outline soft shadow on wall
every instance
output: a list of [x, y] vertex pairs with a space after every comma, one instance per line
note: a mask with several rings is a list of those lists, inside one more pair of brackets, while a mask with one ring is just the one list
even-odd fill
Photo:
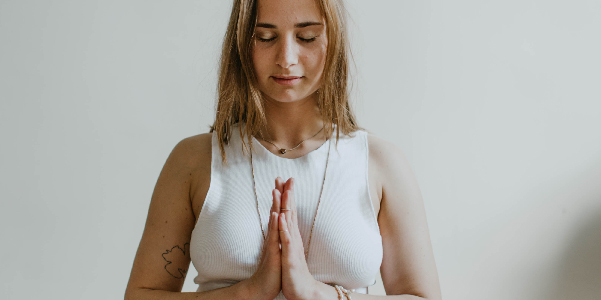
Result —
[[[548, 295], [540, 299], [557, 300], [573, 299], [586, 300], [596, 300], [601, 299], [601, 209], [593, 213], [584, 220], [571, 238], [567, 241], [563, 255], [559, 258], [557, 272], [555, 275], [555, 281], [550, 283], [551, 288]], [[601, 195], [598, 195], [594, 200], [601, 204]], [[601, 177], [596, 178], [601, 182]]]
[[[519, 192], [519, 201], [506, 206], [498, 212], [503, 221], [496, 230], [490, 230], [486, 240], [481, 241], [482, 248], [467, 267], [471, 277], [461, 279], [469, 281], [464, 285], [465, 291], [442, 292], [444, 299], [484, 299], [541, 300], [600, 299], [601, 291], [601, 183], [601, 159], [582, 160], [577, 163], [566, 155], [557, 155], [554, 160], [548, 160], [549, 168], [554, 172], [537, 172], [535, 178], [527, 182], [528, 190]], [[440, 277], [441, 284], [452, 279]], [[558, 163], [562, 160], [568, 159], [568, 163]]]
[[[538, 282], [536, 290], [544, 291], [537, 295], [530, 294], [532, 299], [558, 300], [574, 299], [585, 300], [601, 300], [601, 160], [588, 162], [585, 168], [574, 167], [576, 176], [566, 176], [561, 180], [547, 186], [547, 194], [549, 198], [561, 199], [562, 207], [561, 212], [562, 218], [555, 219], [555, 224], [546, 224], [556, 232], [555, 238], [561, 242], [554, 256], [554, 260], [546, 262], [550, 265], [545, 270], [552, 274], [539, 274], [547, 279]], [[536, 278], [531, 278], [531, 282], [537, 282]]]

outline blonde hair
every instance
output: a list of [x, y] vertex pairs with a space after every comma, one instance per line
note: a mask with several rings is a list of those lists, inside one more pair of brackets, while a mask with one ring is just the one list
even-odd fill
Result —
[[[220, 63], [218, 85], [218, 98], [216, 116], [214, 123], [210, 128], [210, 132], [216, 131], [222, 160], [227, 165], [225, 147], [231, 138], [233, 126], [244, 121], [245, 127], [239, 126], [239, 134], [250, 141], [252, 136], [258, 134], [267, 123], [261, 93], [258, 88], [252, 58], [252, 44], [257, 18], [257, 0], [234, 0], [231, 15], [223, 43]], [[349, 60], [350, 52], [346, 28], [346, 11], [341, 0], [316, 0], [326, 21], [328, 44], [325, 64], [322, 79], [322, 84], [318, 94], [318, 104], [323, 120], [325, 136], [332, 136], [336, 123], [336, 145], [341, 131], [346, 136], [357, 130], [364, 130], [357, 123], [349, 103]], [[252, 143], [247, 144], [243, 138], [242, 143], [243, 150], [253, 151]]]

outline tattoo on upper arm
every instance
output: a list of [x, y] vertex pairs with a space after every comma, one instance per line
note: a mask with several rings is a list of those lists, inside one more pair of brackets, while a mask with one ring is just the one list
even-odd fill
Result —
[[187, 261], [186, 255], [189, 255], [190, 244], [185, 242], [183, 249], [176, 245], [170, 250], [166, 250], [166, 252], [162, 254], [163, 259], [168, 263], [165, 266], [165, 270], [172, 276], [177, 279], [181, 279], [185, 278], [189, 265], [185, 266], [180, 265], [178, 266], [173, 264], [173, 261], [179, 262], [180, 261]]

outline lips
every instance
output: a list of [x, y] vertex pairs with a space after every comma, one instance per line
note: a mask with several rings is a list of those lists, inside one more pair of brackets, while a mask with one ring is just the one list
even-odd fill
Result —
[[275, 75], [277, 76], [272, 76], [273, 80], [277, 83], [281, 85], [286, 85], [288, 86], [297, 84], [302, 78], [303, 77], [295, 76], [287, 76]]
[[301, 78], [301, 76], [283, 76], [278, 75], [274, 76], [271, 76], [278, 79], [294, 79]]

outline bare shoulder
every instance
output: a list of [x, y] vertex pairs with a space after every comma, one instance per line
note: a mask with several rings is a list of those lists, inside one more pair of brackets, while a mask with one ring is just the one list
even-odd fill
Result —
[[205, 134], [185, 138], [177, 143], [169, 155], [160, 173], [152, 195], [146, 223], [134, 262], [124, 298], [138, 298], [137, 294], [144, 289], [150, 289], [180, 292], [190, 263], [190, 256], [189, 251], [191, 235], [195, 225], [195, 216], [192, 212], [194, 203], [191, 199], [191, 187], [196, 186], [199, 178], [204, 177], [203, 172], [207, 167], [207, 150], [210, 171], [210, 152], [211, 140], [207, 138]]
[[[404, 155], [400, 149], [394, 144], [367, 131], [367, 138], [369, 157], [368, 169], [369, 187], [373, 205], [375, 212], [380, 221], [381, 210], [384, 199], [384, 190], [389, 190], [389, 186], [395, 183], [389, 179], [392, 175], [391, 172], [393, 172], [397, 169], [399, 164], [398, 161], [404, 159]], [[395, 165], [394, 161], [398, 162]]]
[[195, 219], [197, 219], [199, 215], [209, 188], [211, 173], [212, 149], [212, 133], [204, 133], [186, 138], [179, 143], [183, 143], [182, 147], [186, 148], [186, 156], [189, 162], [191, 175], [190, 194], [190, 199]]
[[390, 185], [398, 185], [399, 176], [404, 177], [407, 181], [407, 176], [411, 177], [411, 168], [405, 154], [397, 145], [376, 135], [369, 133], [367, 136], [369, 151], [369, 159], [370, 163], [373, 167], [370, 170], [370, 176], [374, 176], [378, 186], [378, 196], [383, 200], [383, 194]]
[[385, 290], [387, 295], [396, 295], [407, 294], [420, 296], [429, 299], [441, 299], [439, 281], [431, 244], [422, 195], [418, 183], [407, 158], [402, 150], [394, 144], [379, 137], [370, 134], [367, 139], [370, 150], [370, 161], [373, 161], [377, 169], [377, 176], [380, 180], [382, 190], [381, 208], [378, 218], [382, 239], [384, 253], [382, 265], [380, 269]]
[[210, 184], [212, 149], [212, 133], [203, 133], [192, 136], [183, 139], [177, 143], [172, 152], [169, 159], [173, 161], [172, 165], [178, 165], [182, 172], [186, 172], [189, 179], [188, 192], [190, 203], [196, 220], [198, 216]]
[[199, 179], [201, 180], [206, 176], [210, 175], [211, 165], [211, 161], [212, 133], [203, 133], [182, 139], [174, 148], [172, 155], [177, 156], [177, 160], [190, 171], [191, 180], [192, 179], [190, 188], [191, 196]]
[[212, 142], [212, 133], [204, 133], [188, 137], [179, 142], [178, 146], [185, 149], [186, 156], [190, 161], [195, 163], [200, 164], [208, 162], [210, 163]]
[[403, 151], [395, 144], [376, 135], [369, 133], [368, 135], [369, 159], [375, 166], [376, 171], [375, 172], [379, 182], [384, 186], [392, 178], [402, 175], [403, 172], [411, 172], [411, 167]]
[[390, 163], [390, 159], [397, 161], [398, 160], [406, 160], [405, 154], [403, 152], [398, 146], [391, 142], [371, 133], [368, 133], [368, 143], [370, 154], [370, 160], [372, 155], [374, 160], [380, 164], [384, 163], [386, 164]]

